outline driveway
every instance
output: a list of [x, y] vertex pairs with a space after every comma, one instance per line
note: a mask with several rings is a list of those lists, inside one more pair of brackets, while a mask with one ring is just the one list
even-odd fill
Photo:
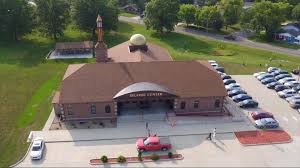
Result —
[[[290, 107], [288, 103], [283, 99], [279, 98], [277, 94], [274, 90], [270, 89], [269, 89], [264, 85], [259, 82], [256, 78], [251, 75], [233, 75], [232, 77], [239, 83], [241, 84], [242, 88], [244, 88], [247, 92], [249, 94], [256, 100], [259, 102], [259, 107], [274, 114], [276, 118], [279, 122], [281, 127], [282, 127], [289, 133], [294, 136], [300, 136], [300, 115], [297, 110], [294, 109]], [[251, 111], [250, 109], [249, 112]]]
[[[291, 55], [294, 56], [300, 56], [300, 50], [297, 50], [280, 47], [274, 46], [268, 44], [256, 42], [251, 41], [245, 38], [239, 36], [238, 40], [236, 41], [224, 40], [224, 36], [222, 35], [213, 34], [201, 31], [191, 29], [182, 27], [177, 27], [173, 28], [175, 29], [174, 31], [178, 33], [190, 35], [195, 36], [206, 37], [215, 40], [220, 40], [224, 42], [231, 43], [244, 46], [260, 49], [269, 51], [274, 52]], [[143, 21], [138, 17], [134, 17], [130, 18], [130, 17], [119, 16], [119, 20], [121, 21], [135, 23], [144, 25]]]

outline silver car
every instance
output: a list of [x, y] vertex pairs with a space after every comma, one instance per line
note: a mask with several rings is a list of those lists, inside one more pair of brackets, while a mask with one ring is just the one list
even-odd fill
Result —
[[266, 128], [275, 128], [279, 127], [279, 124], [275, 119], [271, 118], [262, 118], [264, 119], [255, 120], [255, 125], [256, 127], [261, 129]]
[[32, 160], [40, 160], [42, 158], [45, 146], [45, 142], [44, 142], [43, 138], [37, 138], [33, 141], [32, 146], [30, 153], [30, 156]]
[[278, 93], [279, 97], [284, 98], [290, 97], [295, 95], [296, 93], [294, 90], [290, 89], [286, 89], [282, 91], [279, 91]]

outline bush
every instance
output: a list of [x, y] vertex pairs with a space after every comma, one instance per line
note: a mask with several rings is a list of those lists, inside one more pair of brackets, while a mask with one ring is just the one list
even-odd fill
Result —
[[126, 162], [126, 158], [124, 156], [120, 155], [117, 159], [118, 162], [121, 163], [122, 163]]
[[173, 153], [172, 152], [168, 152], [168, 156], [169, 158], [173, 158]]
[[159, 155], [158, 155], [154, 153], [155, 154], [153, 154], [150, 156], [151, 160], [155, 161], [159, 160]]
[[142, 161], [142, 152], [138, 151], [138, 160], [141, 161]]
[[103, 155], [100, 159], [103, 163], [107, 163], [108, 161], [108, 157], [105, 155]]

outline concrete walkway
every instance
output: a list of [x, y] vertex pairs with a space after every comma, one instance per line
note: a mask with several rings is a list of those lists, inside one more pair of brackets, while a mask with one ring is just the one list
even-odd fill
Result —
[[[268, 44], [256, 42], [251, 41], [245, 38], [239, 36], [238, 40], [236, 41], [225, 40], [223, 35], [213, 34], [188, 28], [180, 27], [175, 27], [174, 30], [175, 32], [188, 35], [195, 36], [204, 37], [209, 38], [214, 40], [218, 40], [229, 43], [245, 46], [258, 49], [265, 50], [269, 51], [274, 52], [296, 56], [300, 57], [300, 50], [297, 50], [286, 48], [274, 46]], [[133, 18], [121, 16], [119, 18], [120, 21], [133, 23], [140, 24], [144, 25], [143, 21], [138, 18], [140, 17], [131, 17]]]

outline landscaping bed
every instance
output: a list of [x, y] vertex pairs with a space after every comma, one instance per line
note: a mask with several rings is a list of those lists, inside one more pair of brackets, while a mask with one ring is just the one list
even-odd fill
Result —
[[[158, 160], [163, 161], [180, 160], [184, 159], [182, 158], [184, 157], [180, 154], [172, 154], [172, 155], [171, 159], [167, 154], [165, 155], [156, 155], [159, 156], [157, 159], [153, 159], [153, 155], [141, 156], [141, 160], [140, 161], [139, 157], [126, 157], [125, 161], [123, 162], [121, 162], [117, 159], [119, 158], [107, 158], [107, 162], [108, 164], [129, 163], [146, 162], [153, 162]], [[90, 162], [91, 165], [97, 165], [106, 164], [102, 162], [101, 159], [91, 159]]]

